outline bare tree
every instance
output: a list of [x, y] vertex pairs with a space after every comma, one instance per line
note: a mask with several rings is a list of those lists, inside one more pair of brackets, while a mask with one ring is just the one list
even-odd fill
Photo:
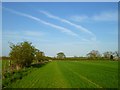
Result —
[[104, 58], [109, 59], [113, 59], [113, 52], [109, 51], [103, 53]]
[[93, 50], [87, 54], [88, 57], [94, 59], [101, 57], [101, 55], [98, 50]]
[[116, 51], [112, 54], [114, 55], [114, 59], [117, 60], [119, 59], [119, 55], [118, 51]]

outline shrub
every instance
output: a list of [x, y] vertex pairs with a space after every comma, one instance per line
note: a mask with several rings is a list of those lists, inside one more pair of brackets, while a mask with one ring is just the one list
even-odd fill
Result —
[[27, 68], [22, 70], [11, 72], [13, 73], [8, 73], [8, 72], [4, 74], [4, 78], [5, 77], [2, 81], [2, 86], [3, 88], [7, 86], [11, 83], [19, 79], [23, 79], [21, 78], [26, 75], [31, 71], [29, 70], [31, 69]]
[[2, 81], [2, 87], [4, 87], [9, 86], [7, 85], [11, 82], [11, 78], [7, 78], [3, 80]]
[[19, 44], [15, 44], [17, 45], [14, 44], [11, 44], [10, 46], [11, 50], [9, 54], [11, 59], [15, 61], [14, 62], [16, 65], [17, 69], [21, 68], [22, 67], [29, 66], [32, 62], [32, 61], [34, 58], [36, 50], [34, 46], [31, 45], [33, 44], [26, 41]]

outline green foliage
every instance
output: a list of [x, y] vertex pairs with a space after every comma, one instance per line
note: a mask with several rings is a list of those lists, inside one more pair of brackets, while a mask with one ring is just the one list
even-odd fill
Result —
[[10, 54], [9, 54], [11, 59], [14, 60], [15, 64], [20, 67], [22, 67], [27, 66], [31, 64], [33, 59], [34, 59], [35, 54], [36, 50], [34, 46], [32, 46], [32, 43], [25, 41], [23, 42], [22, 42], [18, 44], [14, 45], [16, 44], [11, 44], [10, 47], [11, 49]]
[[3, 80], [2, 81], [2, 87], [4, 87], [9, 86], [7, 85], [11, 82], [11, 78], [7, 78]]
[[59, 52], [58, 54], [57, 52], [57, 58], [60, 59], [64, 59], [66, 57], [64, 53], [63, 52]]
[[16, 72], [14, 75], [14, 80], [21, 79], [22, 79], [22, 73], [20, 72]]
[[25, 68], [21, 70], [12, 72], [6, 72], [4, 75], [5, 78], [2, 78], [2, 86], [3, 88], [8, 86], [12, 83], [23, 78], [24, 76], [28, 75], [31, 71], [32, 70], [36, 70], [34, 68], [28, 67], [30, 68]]
[[38, 50], [37, 50], [35, 55], [35, 59], [39, 62], [41, 62], [45, 60], [45, 56], [44, 52], [42, 52]]

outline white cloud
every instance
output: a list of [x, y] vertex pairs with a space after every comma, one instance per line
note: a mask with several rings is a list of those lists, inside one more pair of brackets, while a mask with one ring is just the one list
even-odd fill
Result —
[[[80, 25], [74, 24], [76, 23], [70, 22], [70, 21], [59, 17], [45, 11], [39, 11], [48, 17], [54, 19], [55, 19], [68, 24], [78, 29], [82, 32], [87, 33], [90, 35], [92, 35], [95, 39], [96, 37], [92, 32], [85, 28]], [[84, 18], [86, 18], [85, 16]]]
[[31, 15], [19, 12], [6, 8], [3, 8], [9, 11], [18, 15], [26, 17], [36, 21], [42, 23], [51, 27], [55, 28], [60, 31], [68, 34], [73, 36], [77, 36], [78, 38], [78, 35], [70, 30], [64, 27], [59, 26], [48, 22], [40, 19]]
[[52, 27], [57, 29], [70, 35], [78, 37], [78, 35], [70, 30], [70, 29], [65, 28], [51, 23], [41, 20], [39, 20], [40, 22], [44, 24]]
[[116, 11], [110, 11], [108, 12], [107, 10], [106, 12], [102, 12], [91, 16], [85, 15], [74, 15], [69, 18], [72, 20], [78, 22], [82, 22], [95, 21], [99, 22], [102, 21], [117, 21], [118, 19], [118, 12]]
[[92, 20], [99, 21], [117, 21], [118, 19], [118, 12], [116, 11], [112, 12], [103, 12], [92, 17], [94, 19]]

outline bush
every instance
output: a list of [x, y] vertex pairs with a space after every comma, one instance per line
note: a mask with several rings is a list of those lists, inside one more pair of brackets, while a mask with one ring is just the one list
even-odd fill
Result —
[[9, 86], [7, 85], [11, 82], [11, 78], [7, 78], [3, 80], [2, 81], [2, 87], [4, 87]]
[[12, 75], [9, 73], [5, 73], [4, 76], [6, 78], [8, 78]]
[[15, 71], [11, 73], [8, 73], [8, 72], [4, 74], [5, 77], [2, 81], [2, 86], [3, 88], [7, 87], [10, 83], [15, 82], [17, 80], [22, 79], [22, 77], [28, 74], [31, 70], [31, 68], [27, 68], [17, 71]]
[[21, 79], [22, 79], [22, 73], [18, 72], [13, 75], [14, 80]]
[[11, 48], [10, 54], [9, 54], [11, 59], [14, 60], [15, 65], [16, 63], [17, 69], [18, 69], [22, 67], [23, 67], [31, 65], [32, 62], [35, 57], [34, 58], [36, 50], [34, 46], [32, 46], [32, 43], [30, 43], [26, 41], [19, 44], [15, 44], [17, 45], [13, 44], [9, 47]]

